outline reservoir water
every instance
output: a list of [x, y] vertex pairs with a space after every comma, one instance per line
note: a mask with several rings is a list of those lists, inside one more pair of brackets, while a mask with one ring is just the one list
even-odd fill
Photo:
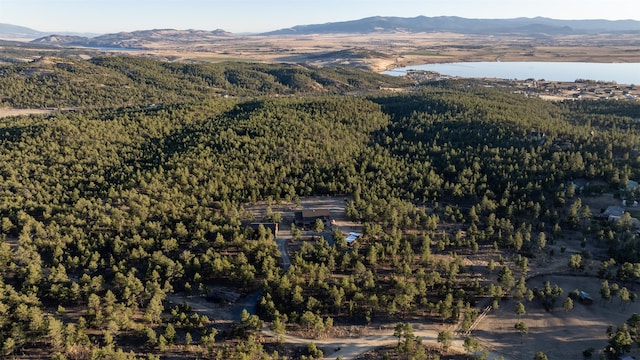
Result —
[[602, 81], [614, 81], [620, 84], [640, 84], [640, 63], [598, 63], [576, 62], [466, 62], [464, 63], [448, 63], [417, 65], [385, 71], [384, 74], [401, 76], [406, 74], [408, 70], [432, 71], [444, 75], [473, 78], [527, 79], [572, 82], [578, 79]]

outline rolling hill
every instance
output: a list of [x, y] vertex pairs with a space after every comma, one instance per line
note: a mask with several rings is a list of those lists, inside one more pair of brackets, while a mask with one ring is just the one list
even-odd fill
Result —
[[[0, 39], [11, 40], [29, 40], [33, 39], [48, 36], [53, 34], [50, 32], [44, 32], [36, 30], [26, 27], [14, 25], [10, 24], [0, 23]], [[87, 38], [97, 36], [97, 34], [89, 33], [63, 32], [57, 32], [58, 36], [81, 36]]]
[[143, 49], [159, 43], [182, 44], [194, 43], [213, 40], [232, 36], [232, 34], [223, 30], [218, 29], [213, 31], [193, 30], [155, 29], [130, 32], [124, 32], [102, 35], [94, 37], [68, 36], [50, 35], [33, 40], [32, 43], [44, 45], [81, 46], [103, 48], [122, 48]]
[[346, 67], [311, 68], [299, 65], [244, 63], [192, 64], [162, 62], [147, 58], [122, 56], [124, 57], [95, 57], [88, 61], [83, 61], [50, 57], [44, 57], [31, 62], [13, 65], [4, 69], [5, 75], [0, 77], [0, 107], [5, 106], [17, 108], [63, 107], [99, 107], [144, 105], [156, 103], [186, 102], [224, 96], [247, 96], [313, 94], [344, 94], [386, 87], [406, 87], [410, 82], [403, 78], [381, 75]]
[[0, 38], [7, 39], [26, 39], [40, 37], [47, 35], [48, 34], [25, 27], [15, 25], [0, 23]]

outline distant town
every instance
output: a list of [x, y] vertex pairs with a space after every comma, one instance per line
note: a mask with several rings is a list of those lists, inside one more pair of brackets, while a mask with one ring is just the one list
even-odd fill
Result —
[[[633, 84], [628, 85], [611, 82], [587, 80], [578, 79], [573, 82], [552, 81], [541, 79], [532, 79], [520, 80], [489, 78], [477, 79], [482, 82], [485, 86], [494, 86], [514, 88], [516, 93], [520, 93], [529, 97], [539, 97], [546, 100], [556, 101], [571, 100], [619, 100], [640, 101], [640, 87]], [[444, 75], [434, 72], [428, 71], [412, 70], [407, 73], [407, 76], [418, 82], [435, 81], [447, 79], [461, 79], [464, 77], [459, 77]]]

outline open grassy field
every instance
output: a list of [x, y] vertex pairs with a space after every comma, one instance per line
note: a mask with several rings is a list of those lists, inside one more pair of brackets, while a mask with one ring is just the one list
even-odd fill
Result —
[[[426, 33], [416, 34], [394, 33], [390, 34], [356, 35], [352, 34], [288, 36], [249, 36], [219, 43], [214, 46], [203, 44], [197, 49], [189, 50], [181, 54], [173, 53], [173, 55], [195, 60], [251, 59], [257, 61], [306, 63], [314, 66], [337, 65], [348, 65], [377, 71], [415, 64], [468, 61], [574, 61], [597, 62], [640, 62], [640, 51], [637, 46], [636, 39], [630, 37], [588, 36], [573, 36], [541, 38], [534, 38], [483, 36], [475, 36], [446, 33]], [[174, 51], [163, 48], [162, 53], [168, 55]]]
[[[314, 66], [343, 65], [379, 71], [399, 67], [418, 64], [466, 61], [570, 61], [599, 62], [640, 62], [640, 50], [637, 45], [637, 37], [626, 35], [586, 35], [525, 37], [519, 36], [488, 36], [447, 33], [397, 33], [259, 36], [240, 35], [186, 44], [159, 42], [146, 44], [144, 50], [135, 52], [138, 56], [149, 56], [170, 61], [216, 62], [229, 61], [283, 62], [308, 64]], [[43, 46], [35, 47], [30, 55], [28, 46], [20, 48], [17, 52], [0, 46], [0, 50], [19, 61], [27, 61], [42, 54]], [[60, 48], [47, 48], [70, 56], [87, 56], [119, 51], [94, 50], [85, 48], [66, 49]], [[123, 49], [122, 53], [133, 54]]]

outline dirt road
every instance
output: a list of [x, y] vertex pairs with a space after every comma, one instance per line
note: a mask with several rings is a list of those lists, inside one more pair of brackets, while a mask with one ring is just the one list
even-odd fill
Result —
[[288, 254], [287, 245], [288, 239], [286, 238], [279, 238], [275, 240], [278, 246], [281, 255], [281, 259], [283, 270], [286, 272], [289, 268], [291, 264], [289, 255]]
[[[354, 338], [306, 339], [288, 335], [281, 336], [285, 343], [296, 344], [306, 344], [313, 342], [324, 351], [324, 359], [330, 360], [334, 360], [339, 357], [345, 360], [352, 359], [360, 355], [379, 347], [397, 343], [398, 339], [393, 334], [393, 330], [372, 330], [370, 335]], [[438, 331], [433, 329], [418, 329], [423, 325], [419, 324], [412, 324], [415, 330], [414, 335], [421, 338], [423, 343], [438, 345], [437, 340]], [[451, 349], [460, 352], [464, 352], [463, 343], [463, 339], [455, 339], [452, 344]], [[276, 338], [278, 336], [266, 327], [263, 331], [263, 335]], [[501, 354], [489, 353], [488, 360], [494, 360], [500, 358]]]

